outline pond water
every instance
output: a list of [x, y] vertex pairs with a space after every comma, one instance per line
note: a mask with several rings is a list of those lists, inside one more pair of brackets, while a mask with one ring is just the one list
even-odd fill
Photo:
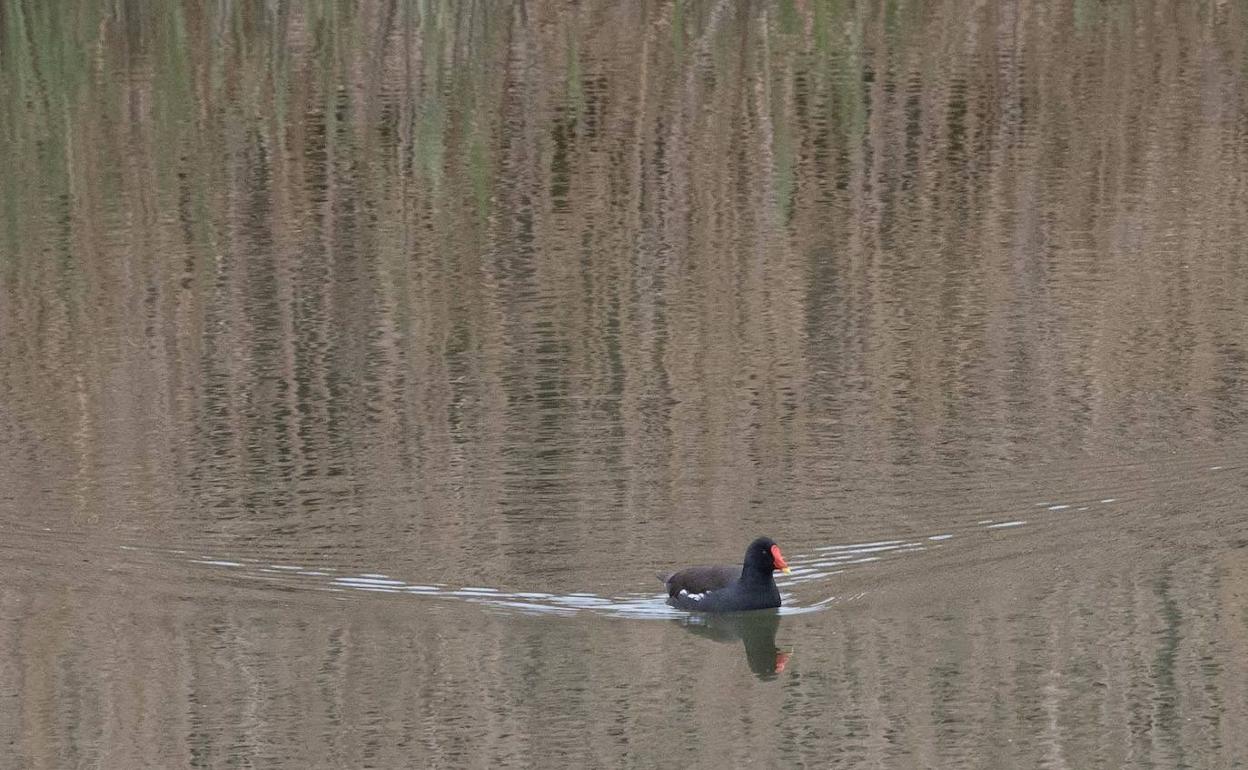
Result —
[[[1248, 6], [1241, 3], [472, 2], [143, 4], [10, 0], [0, 10], [0, 637], [0, 767], [1192, 767], [1248, 764]], [[736, 563], [754, 536], [774, 537], [792, 564], [781, 612], [703, 618], [667, 608], [656, 572], [701, 562]]]

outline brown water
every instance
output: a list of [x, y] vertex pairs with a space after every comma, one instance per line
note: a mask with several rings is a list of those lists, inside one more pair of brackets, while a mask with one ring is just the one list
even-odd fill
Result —
[[[145, 4], [3, 0], [0, 9], [0, 767], [1232, 767], [1248, 763], [1248, 13], [1243, 2], [1035, 3], [264, 3]], [[654, 571], [690, 563], [735, 560], [758, 533], [777, 538], [794, 566], [781, 614], [700, 620], [665, 607]]]

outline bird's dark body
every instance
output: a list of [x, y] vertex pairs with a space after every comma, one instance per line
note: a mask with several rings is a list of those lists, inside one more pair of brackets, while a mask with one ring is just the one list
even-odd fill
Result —
[[682, 589], [690, 593], [703, 593], [724, 588], [734, 582], [741, 574], [741, 567], [726, 565], [705, 565], [687, 568], [665, 576], [660, 574], [660, 579], [667, 584], [669, 596], [674, 596]]
[[773, 578], [775, 566], [771, 552], [774, 543], [767, 538], [758, 538], [747, 550], [743, 566], [711, 565], [690, 567], [668, 575], [659, 574], [659, 578], [666, 584], [668, 593], [667, 603], [679, 609], [702, 612], [732, 612], [774, 608], [781, 607], [781, 596]]

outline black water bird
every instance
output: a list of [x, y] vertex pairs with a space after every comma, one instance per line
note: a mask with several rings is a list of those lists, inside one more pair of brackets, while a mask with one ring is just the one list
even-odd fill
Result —
[[777, 568], [788, 574], [789, 568], [778, 546], [770, 538], [760, 537], [748, 545], [741, 568], [724, 565], [697, 566], [687, 568], [671, 574], [660, 573], [658, 577], [666, 584], [668, 592], [667, 604], [679, 609], [702, 612], [721, 613], [776, 608], [781, 607], [781, 597], [772, 575]]

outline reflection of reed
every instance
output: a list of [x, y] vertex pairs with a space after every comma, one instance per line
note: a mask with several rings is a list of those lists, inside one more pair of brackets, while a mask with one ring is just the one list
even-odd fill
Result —
[[[6, 313], [44, 370], [72, 365], [82, 376], [57, 377], [59, 403], [85, 417], [128, 393], [167, 392], [146, 430], [199, 421], [207, 435], [244, 437], [208, 451], [217, 473], [240, 473], [259, 460], [297, 477], [330, 474], [344, 434], [377, 429], [385, 438], [352, 472], [422, 466], [441, 484], [498, 464], [500, 446], [447, 442], [468, 434], [520, 435], [550, 462], [585, 450], [603, 422], [624, 433], [625, 459], [667, 457], [660, 480], [694, 464], [732, 469], [711, 507], [728, 510], [744, 494], [775, 495], [751, 458], [790, 457], [795, 473], [829, 430], [878, 456], [1019, 454], [1038, 433], [1065, 444], [1157, 424], [1189, 433], [1225, 432], [1237, 426], [1243, 351], [1226, 329], [1245, 293], [1232, 261], [1242, 159], [1224, 154], [1235, 102], [1201, 108], [1201, 90], [1137, 85], [1131, 19], [1104, 18], [1086, 35], [1074, 21], [980, 16], [967, 37], [943, 37], [939, 10], [887, 31], [884, 17], [823, 9], [806, 18], [720, 7], [703, 19], [622, 7], [567, 17], [542, 4], [502, 15], [462, 6], [449, 16], [336, 9], [198, 11], [149, 23], [107, 14], [78, 30], [100, 39], [71, 49], [51, 43], [64, 20], [42, 17], [4, 75], [32, 109], [5, 111], [7, 152], [26, 167], [7, 181], [10, 288]], [[1159, 49], [1159, 77], [1177, 78], [1199, 33], [1187, 28]], [[1208, 409], [1175, 418], [1172, 393], [1209, 392]], [[576, 404], [565, 424], [543, 424], [526, 403]], [[1183, 237], [1192, 208], [1225, 225]], [[810, 404], [830, 399], [832, 426], [810, 421]], [[325, 404], [334, 397], [370, 405], [330, 414]], [[41, 154], [32, 143], [46, 131], [63, 151]], [[38, 195], [18, 194], [17, 179], [45, 179]], [[1110, 284], [1138, 300], [1111, 307]], [[638, 481], [620, 493], [651, 496], [654, 484]], [[495, 486], [480, 503], [498, 506], [507, 489]], [[1205, 79], [1236, 77], [1234, 66], [1207, 70]], [[106, 367], [126, 386], [101, 390]], [[17, 377], [13, 387], [34, 393], [36, 380]], [[646, 29], [605, 44], [611, 30]]]
[[[414, 10], [292, 8], [277, 14], [242, 4], [144, 20], [105, 14], [75, 29], [83, 45], [55, 45], [65, 20], [43, 15], [6, 55], [5, 85], [28, 108], [3, 111], [5, 152], [20, 165], [4, 196], [9, 385], [15, 397], [48, 398], [41, 433], [66, 436], [62, 460], [84, 477], [107, 456], [161, 468], [151, 476], [247, 477], [259, 464], [266, 479], [411, 476], [432, 501], [450, 484], [473, 496], [476, 509], [500, 511], [542, 489], [488, 480], [490, 469], [541, 470], [569, 510], [604, 492], [565, 472], [580, 459], [638, 469], [602, 503], [640, 510], [679, 506], [678, 478], [692, 467], [722, 470], [698, 497], [736, 519], [742, 499], [774, 500], [795, 475], [824, 473], [831, 445], [892, 462], [1019, 459], [1041, 450], [1234, 433], [1243, 420], [1242, 271], [1235, 265], [1244, 160], [1233, 148], [1243, 50], [1216, 38], [1209, 58], [1189, 57], [1202, 38], [1196, 17], [1169, 37], [1148, 16], [1037, 19], [1009, 9], [980, 10], [964, 35], [941, 24], [954, 7], [904, 19], [818, 7], [807, 15], [722, 5], [706, 13], [616, 6], [568, 16], [543, 3], [490, 14], [470, 5], [422, 17]], [[1163, 36], [1158, 66], [1141, 67], [1134, 29]], [[265, 491], [241, 492], [235, 504], [263, 506]], [[1196, 67], [1205, 89], [1174, 87]], [[1179, 408], [1186, 393], [1205, 394], [1195, 411]], [[120, 412], [135, 420], [97, 423], [92, 415]], [[196, 424], [198, 449], [178, 432]], [[149, 434], [172, 451], [150, 454]], [[1168, 82], [1136, 82], [1145, 69]]]
[[[369, 754], [385, 765], [416, 757], [436, 764], [467, 756], [503, 759], [521, 742], [525, 755], [573, 760], [703, 755], [720, 749], [745, 758], [783, 754], [786, 764], [836, 753], [846, 766], [914, 756], [925, 765], [994, 753], [1006, 764], [1037, 756], [1061, 756], [1072, 765], [1174, 764], [1177, 757], [1237, 756], [1246, 751], [1242, 714], [1232, 699], [1247, 680], [1235, 559], [1208, 566], [1192, 559], [1167, 572], [1150, 556], [1141, 576], [1109, 565], [1091, 577], [1037, 585], [1034, 577], [1051, 569], [1043, 560], [1011, 564], [1012, 573], [988, 591], [976, 575], [945, 571], [937, 586], [926, 580], [828, 614], [831, 620], [786, 619], [784, 636], [801, 647], [787, 662], [780, 686], [762, 688], [740, 665], [740, 650], [661, 632], [670, 624], [619, 620], [591, 621], [458, 610], [459, 602], [426, 602], [377, 594], [343, 603], [289, 593], [242, 601], [193, 582], [172, 587], [180, 600], [155, 608], [132, 602], [133, 584], [103, 580], [59, 593], [45, 592], [0, 641], [10, 665], [0, 668], [0, 691], [21, 694], [18, 707], [0, 712], [0, 731], [20, 738], [9, 756], [61, 765], [104, 744], [128, 764], [155, 764], [179, 751], [217, 758], [218, 763], [280, 749], [310, 765], [322, 753]], [[755, 618], [742, 641], [750, 668], [762, 668], [778, 617]], [[688, 629], [730, 641], [738, 629]]]

